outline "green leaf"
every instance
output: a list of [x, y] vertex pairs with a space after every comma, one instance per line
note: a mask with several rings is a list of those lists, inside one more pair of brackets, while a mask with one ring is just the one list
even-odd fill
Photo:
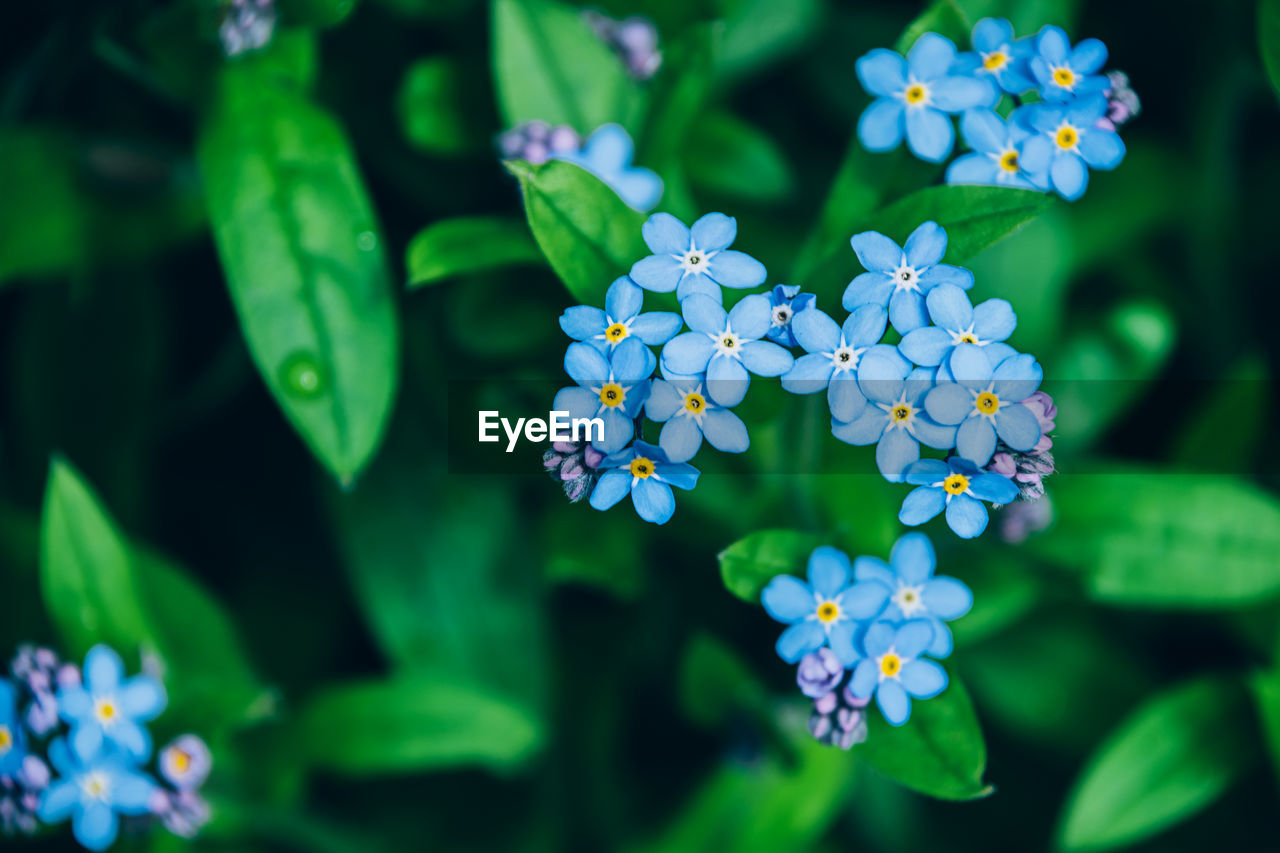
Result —
[[454, 156], [482, 148], [486, 143], [486, 133], [473, 106], [477, 99], [486, 95], [479, 81], [456, 61], [447, 57], [434, 57], [416, 62], [406, 71], [397, 95], [397, 111], [405, 136], [413, 146], [434, 154]]
[[875, 215], [873, 228], [901, 242], [917, 227], [925, 221], [934, 220], [948, 232], [947, 259], [949, 263], [961, 263], [1014, 232], [1047, 210], [1053, 202], [1052, 196], [1035, 191], [997, 187], [946, 185], [923, 189], [883, 208]]
[[1259, 46], [1264, 66], [1273, 88], [1280, 96], [1280, 0], [1260, 0], [1258, 7], [1258, 28]]
[[879, 713], [869, 707], [867, 740], [854, 748], [855, 755], [894, 780], [920, 793], [945, 800], [968, 800], [988, 796], [995, 789], [983, 781], [986, 762], [986, 747], [969, 695], [961, 682], [952, 673], [949, 685], [943, 693], [931, 699], [913, 701], [909, 720], [901, 728], [888, 725]]
[[724, 641], [705, 633], [698, 633], [691, 641], [682, 658], [679, 679], [679, 694], [682, 711], [693, 721], [706, 727], [725, 725], [733, 711], [745, 709], [757, 711], [766, 706], [766, 693], [754, 674]]
[[128, 658], [143, 649], [155, 650], [155, 637], [146, 615], [134, 569], [125, 542], [93, 490], [65, 460], [55, 458], [50, 468], [41, 523], [40, 582], [45, 606], [63, 641], [68, 658], [80, 658], [95, 643], [107, 643]]
[[1274, 774], [1280, 779], [1280, 669], [1274, 669], [1269, 671], [1256, 673], [1248, 682], [1260, 721], [1263, 735], [1269, 750]]
[[935, 32], [948, 38], [963, 48], [969, 37], [972, 25], [956, 0], [936, 0], [905, 29], [895, 45], [894, 50], [905, 55], [920, 36], [927, 32]]
[[[1265, 359], [1255, 353], [1235, 362], [1211, 385], [1198, 405], [1188, 407], [1188, 420], [1179, 433], [1174, 452], [1174, 457], [1181, 466], [1219, 473], [1247, 474], [1252, 470], [1270, 420], [1268, 415], [1270, 379]], [[1222, 453], [1222, 447], [1231, 447], [1232, 453]], [[1224, 418], [1221, 413], [1231, 413], [1230, 418]]]
[[280, 0], [281, 15], [293, 26], [314, 27], [333, 27], [343, 22], [354, 10], [359, 0]]
[[439, 221], [423, 229], [409, 243], [406, 260], [410, 289], [439, 282], [451, 277], [486, 271], [511, 265], [536, 263], [543, 257], [532, 240], [526, 223], [495, 217], [466, 217]]
[[218, 99], [200, 134], [199, 155], [217, 247], [249, 349], [264, 380], [294, 426], [318, 458], [344, 483], [350, 483], [380, 443], [397, 387], [399, 330], [380, 231], [349, 145], [336, 121], [296, 92], [241, 65], [224, 69]]
[[1065, 565], [1083, 570], [1091, 594], [1098, 599], [1135, 606], [1207, 609], [1244, 605], [1280, 594], [1280, 500], [1237, 478], [1137, 470], [1125, 473], [1058, 474], [1050, 485], [1057, 517], [1053, 529], [1028, 541], [1025, 546]]
[[304, 751], [304, 759], [314, 766], [353, 775], [445, 770], [474, 764], [503, 769], [523, 762], [541, 747], [545, 735], [538, 720], [522, 708], [490, 692], [445, 677], [431, 678], [425, 676], [345, 684], [322, 690], [305, 708], [300, 718], [298, 743]]
[[694, 184], [708, 191], [750, 200], [767, 201], [784, 197], [791, 191], [793, 181], [790, 168], [783, 153], [768, 135], [759, 129], [726, 112], [713, 112], [694, 124], [685, 151], [685, 166]]
[[808, 40], [822, 20], [823, 10], [821, 0], [791, 0], [781, 3], [776, 0], [721, 0], [720, 4], [724, 21], [723, 45], [716, 62], [717, 72], [727, 76], [740, 76], [793, 53]]
[[566, 124], [585, 134], [608, 122], [630, 125], [641, 106], [640, 90], [613, 52], [589, 28], [578, 9], [550, 0], [494, 0], [492, 12], [494, 32], [494, 76], [502, 116], [507, 127], [535, 119], [553, 124]]
[[626, 205], [612, 190], [593, 175], [572, 164], [554, 160], [539, 166], [532, 166], [522, 161], [508, 161], [507, 168], [520, 179], [526, 212], [536, 242], [571, 294], [584, 304], [603, 304], [604, 292], [617, 277], [628, 273], [634, 263], [649, 254], [641, 234], [644, 217]]
[[755, 532], [730, 545], [718, 555], [721, 577], [726, 589], [741, 599], [753, 604], [758, 604], [761, 591], [774, 576], [781, 574], [802, 574], [810, 554], [822, 541], [817, 535], [793, 530], [776, 529]]
[[1066, 807], [1060, 836], [1062, 847], [1069, 850], [1097, 850], [1117, 847], [1145, 838], [1196, 813], [1214, 801], [1247, 766], [1251, 758], [1249, 712], [1239, 683], [1228, 679], [1204, 679], [1188, 683], [1156, 695], [1132, 714], [1092, 756], [1080, 777]]

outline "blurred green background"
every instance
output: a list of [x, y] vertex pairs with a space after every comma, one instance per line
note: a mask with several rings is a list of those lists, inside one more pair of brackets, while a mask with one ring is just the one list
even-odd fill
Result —
[[[528, 245], [518, 184], [497, 159], [493, 138], [519, 117], [494, 72], [539, 73], [495, 52], [496, 19], [562, 20], [566, 6], [479, 0], [279, 0], [280, 24], [269, 48], [228, 61], [219, 52], [217, 2], [53, 1], [6, 5], [0, 54], [0, 641], [47, 641], [73, 656], [104, 639], [135, 661], [139, 644], [161, 649], [174, 705], [162, 725], [200, 731], [214, 744], [213, 821], [193, 847], [211, 850], [769, 851], [1273, 848], [1280, 739], [1280, 467], [1274, 462], [1280, 115], [1273, 80], [1280, 78], [1280, 4], [963, 0], [935, 5], [824, 0], [609, 0], [595, 9], [650, 16], [662, 33], [663, 69], [611, 103], [638, 140], [638, 162], [664, 175], [668, 208], [687, 218], [714, 209], [738, 217], [738, 247], [764, 261], [772, 283], [802, 281], [831, 310], [857, 267], [846, 240], [884, 202], [938, 181], [940, 170], [895, 154], [869, 156], [850, 140], [865, 97], [852, 72], [858, 55], [895, 42], [921, 12], [927, 29], [1004, 14], [1021, 36], [1049, 23], [1102, 39], [1143, 100], [1143, 114], [1123, 130], [1130, 154], [1075, 204], [1052, 202], [1015, 234], [972, 257], [976, 299], [1007, 297], [1020, 317], [1012, 344], [1039, 357], [1059, 406], [1053, 527], [1016, 547], [994, 535], [963, 543], [933, 522], [941, 571], [971, 584], [977, 604], [956, 628], [952, 693], [968, 690], [985, 738], [987, 798], [951, 803], [912, 792], [852, 754], [811, 743], [790, 668], [773, 656], [777, 625], [724, 590], [716, 555], [741, 538], [772, 528], [796, 529], [859, 554], [887, 555], [903, 490], [876, 477], [872, 452], [833, 440], [820, 405], [757, 382], [745, 407], [754, 449], [742, 459], [703, 454], [704, 478], [663, 528], [566, 502], [527, 444], [517, 450], [525, 473], [490, 473], [445, 426], [485, 401], [527, 416], [547, 411], [566, 343], [555, 319], [575, 298]], [[462, 260], [428, 277], [406, 252], [423, 227], [464, 215], [512, 222], [512, 265], [464, 272]], [[332, 363], [297, 345], [318, 329], [332, 337]], [[128, 850], [186, 845], [159, 837], [122, 840]], [[27, 843], [31, 850], [71, 844], [55, 833]], [[87, 541], [70, 567], [57, 550]]]

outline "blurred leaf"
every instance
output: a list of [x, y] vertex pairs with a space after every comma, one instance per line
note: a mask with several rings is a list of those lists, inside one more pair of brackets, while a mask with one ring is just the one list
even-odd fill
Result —
[[333, 27], [343, 22], [354, 10], [359, 0], [279, 0], [280, 14], [291, 26], [314, 27]]
[[414, 147], [437, 154], [453, 156], [484, 148], [487, 142], [474, 105], [476, 99], [486, 94], [471, 75], [453, 59], [442, 56], [421, 60], [411, 65], [405, 74], [397, 95], [397, 112], [406, 137]]
[[[546, 515], [538, 526], [542, 547], [545, 576], [551, 584], [581, 584], [605, 591], [622, 600], [633, 600], [647, 584], [644, 532], [630, 519], [620, 513], [605, 513], [592, 520], [592, 536], [582, 536], [582, 520], [577, 512], [564, 511]], [[610, 542], [610, 559], [601, 559], [599, 542]]]
[[934, 32], [949, 38], [963, 51], [967, 45], [972, 25], [956, 0], [936, 0], [904, 30], [894, 47], [897, 52], [905, 55], [920, 36], [927, 32]]
[[795, 51], [809, 38], [821, 20], [823, 9], [822, 0], [790, 0], [784, 3], [773, 0], [719, 0], [720, 15], [724, 20], [723, 42], [716, 63], [718, 73], [729, 76], [738, 76], [755, 70]]
[[679, 678], [679, 695], [681, 707], [688, 718], [701, 725], [711, 727], [724, 725], [733, 711], [745, 709], [763, 709], [766, 701], [765, 691], [751, 670], [722, 640], [705, 633], [699, 633], [691, 640], [682, 657]]
[[300, 716], [298, 741], [308, 762], [317, 767], [354, 775], [446, 770], [475, 764], [504, 770], [525, 760], [540, 748], [545, 735], [538, 720], [522, 708], [490, 692], [443, 675], [436, 677], [423, 674], [391, 680], [350, 683], [326, 688], [311, 700]]
[[1260, 721], [1263, 735], [1269, 750], [1273, 773], [1280, 778], [1280, 668], [1254, 674], [1248, 682]]
[[854, 748], [856, 755], [881, 772], [917, 792], [945, 800], [967, 800], [988, 796], [995, 789], [983, 781], [986, 762], [986, 746], [968, 694], [961, 682], [952, 673], [949, 685], [940, 695], [931, 699], [913, 701], [909, 720], [901, 727], [889, 726], [877, 711], [868, 705], [869, 732], [866, 742]]
[[143, 649], [154, 650], [155, 636], [145, 614], [140, 590], [124, 540], [93, 490], [66, 461], [55, 457], [50, 469], [41, 524], [40, 580], [45, 606], [63, 641], [67, 658], [80, 658], [96, 643], [106, 643], [128, 658]]
[[793, 530], [777, 529], [754, 532], [727, 547], [718, 556], [722, 581], [732, 594], [751, 604], [758, 604], [761, 591], [774, 576], [781, 574], [802, 574], [811, 553], [823, 541], [817, 535]]
[[966, 615], [949, 625], [957, 646], [968, 646], [1001, 632], [1027, 615], [1041, 600], [1043, 594], [1037, 574], [1028, 571], [1025, 559], [1008, 552], [991, 549], [984, 556], [983, 560], [946, 569], [945, 554], [939, 569], [939, 574], [959, 574], [973, 592], [973, 607]]
[[1049, 209], [1053, 202], [1052, 197], [1040, 192], [999, 187], [965, 186], [945, 186], [927, 187], [881, 209], [874, 218], [874, 228], [902, 243], [912, 231], [925, 221], [933, 220], [947, 230], [947, 262], [962, 263], [1016, 231]]
[[1273, 88], [1280, 96], [1280, 0], [1260, 0], [1258, 7], [1258, 30], [1259, 46], [1263, 62]]
[[694, 124], [685, 151], [685, 164], [692, 182], [702, 189], [744, 199], [762, 201], [775, 200], [788, 194], [792, 187], [792, 174], [784, 154], [766, 133], [726, 112], [712, 112]]
[[591, 174], [572, 164], [554, 160], [540, 166], [532, 166], [523, 161], [507, 161], [507, 168], [520, 180], [526, 212], [535, 240], [572, 295], [585, 305], [603, 304], [604, 293], [615, 278], [628, 273], [634, 263], [649, 254], [641, 235], [644, 217], [629, 207], [608, 187]]
[[409, 244], [406, 260], [409, 285], [411, 289], [438, 282], [456, 276], [519, 264], [536, 263], [543, 257], [530, 237], [527, 225], [522, 222], [495, 217], [462, 217], [436, 222], [420, 231]]
[[554, 124], [567, 124], [584, 135], [609, 121], [631, 126], [640, 107], [640, 90], [613, 52], [589, 28], [578, 9], [552, 0], [494, 0], [492, 13], [494, 30], [494, 75], [501, 112], [508, 127], [534, 119]]
[[1089, 760], [1066, 807], [1061, 833], [1061, 847], [1070, 850], [1094, 850], [1118, 847], [1146, 837], [1189, 817], [1215, 800], [1248, 765], [1250, 758], [1248, 711], [1239, 683], [1224, 679], [1202, 679], [1165, 691], [1146, 702], [1117, 729]]
[[199, 152], [219, 254], [250, 350], [262, 376], [290, 420], [319, 459], [342, 481], [348, 483], [366, 464], [382, 438], [398, 381], [398, 325], [380, 233], [350, 148], [339, 126], [330, 116], [295, 93], [264, 79], [246, 66], [226, 67], [218, 100], [201, 133]]
[[[1218, 381], [1210, 386], [1202, 402], [1195, 407], [1188, 406], [1189, 420], [1178, 435], [1173, 456], [1181, 465], [1215, 473], [1247, 474], [1254, 468], [1266, 425], [1272, 423], [1269, 411], [1272, 399], [1266, 362], [1259, 355], [1255, 354], [1233, 364]], [[1222, 453], [1224, 447], [1232, 448], [1230, 453]]]
[[1280, 593], [1280, 500], [1236, 478], [1137, 470], [1130, 473], [1058, 474], [1050, 485], [1057, 517], [1054, 528], [1023, 546], [1085, 572], [1088, 588], [1095, 598], [1134, 606], [1202, 609], [1245, 605]]
[[1175, 320], [1167, 307], [1155, 301], [1139, 301], [1116, 306], [1105, 318], [1090, 317], [1085, 330], [1069, 340], [1060, 352], [1045, 361], [1045, 390], [1053, 396], [1058, 409], [1055, 435], [1059, 437], [1063, 448], [1084, 448], [1098, 438], [1104, 429], [1135, 403], [1170, 354], [1176, 335]]

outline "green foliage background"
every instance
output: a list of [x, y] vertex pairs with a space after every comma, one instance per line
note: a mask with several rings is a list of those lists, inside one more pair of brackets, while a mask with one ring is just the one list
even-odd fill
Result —
[[[632, 81], [569, 6], [546, 0], [280, 0], [282, 27], [270, 49], [228, 63], [218, 54], [216, 2], [62, 2], [6, 7], [0, 38], [0, 642], [42, 640], [77, 656], [96, 641], [158, 656], [173, 701], [157, 736], [197, 730], [215, 747], [214, 820], [194, 847], [206, 850], [750, 851], [1265, 848], [1273, 844], [1280, 748], [1280, 468], [1275, 464], [1277, 110], [1280, 81], [1280, 2], [1188, 4], [978, 0], [916, 4], [825, 0], [607, 0], [600, 9], [650, 15], [663, 33], [664, 67], [648, 85]], [[871, 453], [832, 440], [820, 404], [757, 382], [744, 408], [754, 447], [742, 458], [704, 456], [705, 476], [664, 528], [566, 503], [526, 445], [500, 474], [470, 445], [471, 412], [481, 407], [539, 415], [560, 381], [560, 310], [592, 300], [644, 253], [637, 215], [575, 166], [497, 162], [493, 135], [531, 117], [591, 129], [618, 120], [638, 139], [638, 161], [665, 177], [663, 208], [687, 219], [717, 209], [739, 218], [739, 246], [832, 309], [857, 266], [846, 240], [868, 226], [900, 239], [926, 217], [949, 228], [951, 260], [975, 269], [975, 298], [1007, 297], [1020, 317], [1013, 344], [1040, 357], [1059, 407], [1053, 528], [1014, 548], [994, 535], [962, 544], [935, 523], [941, 570], [973, 586], [976, 608], [956, 624], [951, 688], [892, 731], [873, 713], [870, 741], [847, 754], [811, 743], [789, 669], [772, 655], [777, 628], [754, 603], [762, 584], [823, 541], [882, 556], [897, 535], [901, 489], [875, 477]], [[1051, 23], [1103, 39], [1142, 97], [1145, 111], [1124, 133], [1130, 154], [1074, 205], [1020, 191], [935, 187], [941, 171], [901, 154], [869, 155], [851, 137], [865, 98], [852, 73], [857, 55], [934, 29], [963, 42], [973, 20], [1007, 15], [1021, 34]], [[159, 835], [121, 841], [128, 850], [187, 846]], [[65, 847], [66, 835], [47, 834], [29, 849]]]

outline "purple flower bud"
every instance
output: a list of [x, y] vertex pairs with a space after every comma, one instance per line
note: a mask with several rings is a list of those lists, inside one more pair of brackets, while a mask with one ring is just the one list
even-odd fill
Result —
[[1046, 529], [1052, 521], [1053, 513], [1051, 501], [1045, 496], [1041, 499], [1033, 501], [1016, 501], [1004, 507], [999, 514], [998, 529], [1001, 539], [1010, 544], [1019, 544], [1025, 541], [1031, 534]]
[[860, 698], [855, 696], [852, 690], [851, 684], [847, 684], [841, 694], [841, 698], [846, 705], [855, 708], [865, 708], [871, 700], [871, 696]]
[[525, 146], [523, 158], [533, 165], [541, 165], [547, 162], [550, 158], [550, 153], [545, 143], [540, 141], [529, 141]]
[[513, 130], [503, 133], [499, 138], [499, 149], [504, 159], [514, 159], [519, 158], [524, 148], [526, 139], [523, 134], [517, 130]]
[[231, 0], [226, 5], [225, 15], [219, 29], [219, 35], [225, 55], [233, 57], [245, 52], [261, 49], [269, 43], [274, 32], [276, 21], [276, 14], [273, 0]]
[[559, 453], [567, 455], [578, 452], [582, 447], [576, 442], [569, 442], [559, 441], [552, 444], [552, 448]]
[[1129, 79], [1123, 71], [1113, 70], [1106, 74], [1110, 84], [1110, 89], [1105, 93], [1108, 100], [1108, 110], [1104, 120], [1111, 124], [1112, 131], [1138, 115], [1141, 111], [1141, 102], [1135, 91], [1131, 88]]
[[563, 124], [552, 129], [546, 141], [551, 154], [559, 155], [577, 152], [581, 146], [581, 140], [578, 133], [571, 127]]
[[814, 699], [814, 710], [819, 714], [830, 714], [835, 710], [839, 703], [839, 695], [832, 691]]
[[1055, 420], [1057, 413], [1057, 409], [1051, 396], [1043, 391], [1037, 391], [1030, 397], [1023, 401], [1023, 405], [1027, 407], [1036, 417], [1042, 432], [1046, 434], [1052, 431], [1055, 427]]
[[58, 669], [56, 676], [56, 680], [59, 687], [63, 688], [76, 687], [81, 685], [82, 680], [81, 673], [78, 667], [72, 664], [65, 664]]
[[598, 469], [605, 458], [605, 454], [591, 446], [587, 445], [583, 451], [583, 456], [584, 462], [589, 468]]
[[1002, 452], [994, 454], [990, 463], [987, 467], [988, 471], [999, 474], [1011, 479], [1016, 475], [1017, 471], [1015, 462], [1011, 454]]
[[808, 725], [809, 731], [819, 742], [846, 750], [866, 739], [867, 729], [865, 709], [868, 699], [857, 700], [847, 685], [843, 690], [829, 692], [815, 701]]
[[158, 760], [162, 776], [180, 790], [193, 790], [201, 786], [207, 778], [212, 767], [212, 756], [207, 746], [202, 739], [195, 735], [187, 734], [177, 738], [162, 751]]
[[844, 668], [834, 653], [828, 648], [824, 647], [812, 653], [806, 654], [801, 660], [797, 669], [797, 683], [803, 693], [811, 698], [817, 698], [828, 694], [835, 690], [844, 675]]
[[523, 126], [524, 133], [528, 142], [547, 142], [551, 132], [551, 127], [547, 122], [537, 119], [526, 122]]
[[600, 474], [596, 466], [604, 459], [603, 455], [587, 444], [574, 442], [555, 442], [550, 449], [543, 454], [543, 469], [562, 484], [571, 502], [577, 502], [588, 496]]

